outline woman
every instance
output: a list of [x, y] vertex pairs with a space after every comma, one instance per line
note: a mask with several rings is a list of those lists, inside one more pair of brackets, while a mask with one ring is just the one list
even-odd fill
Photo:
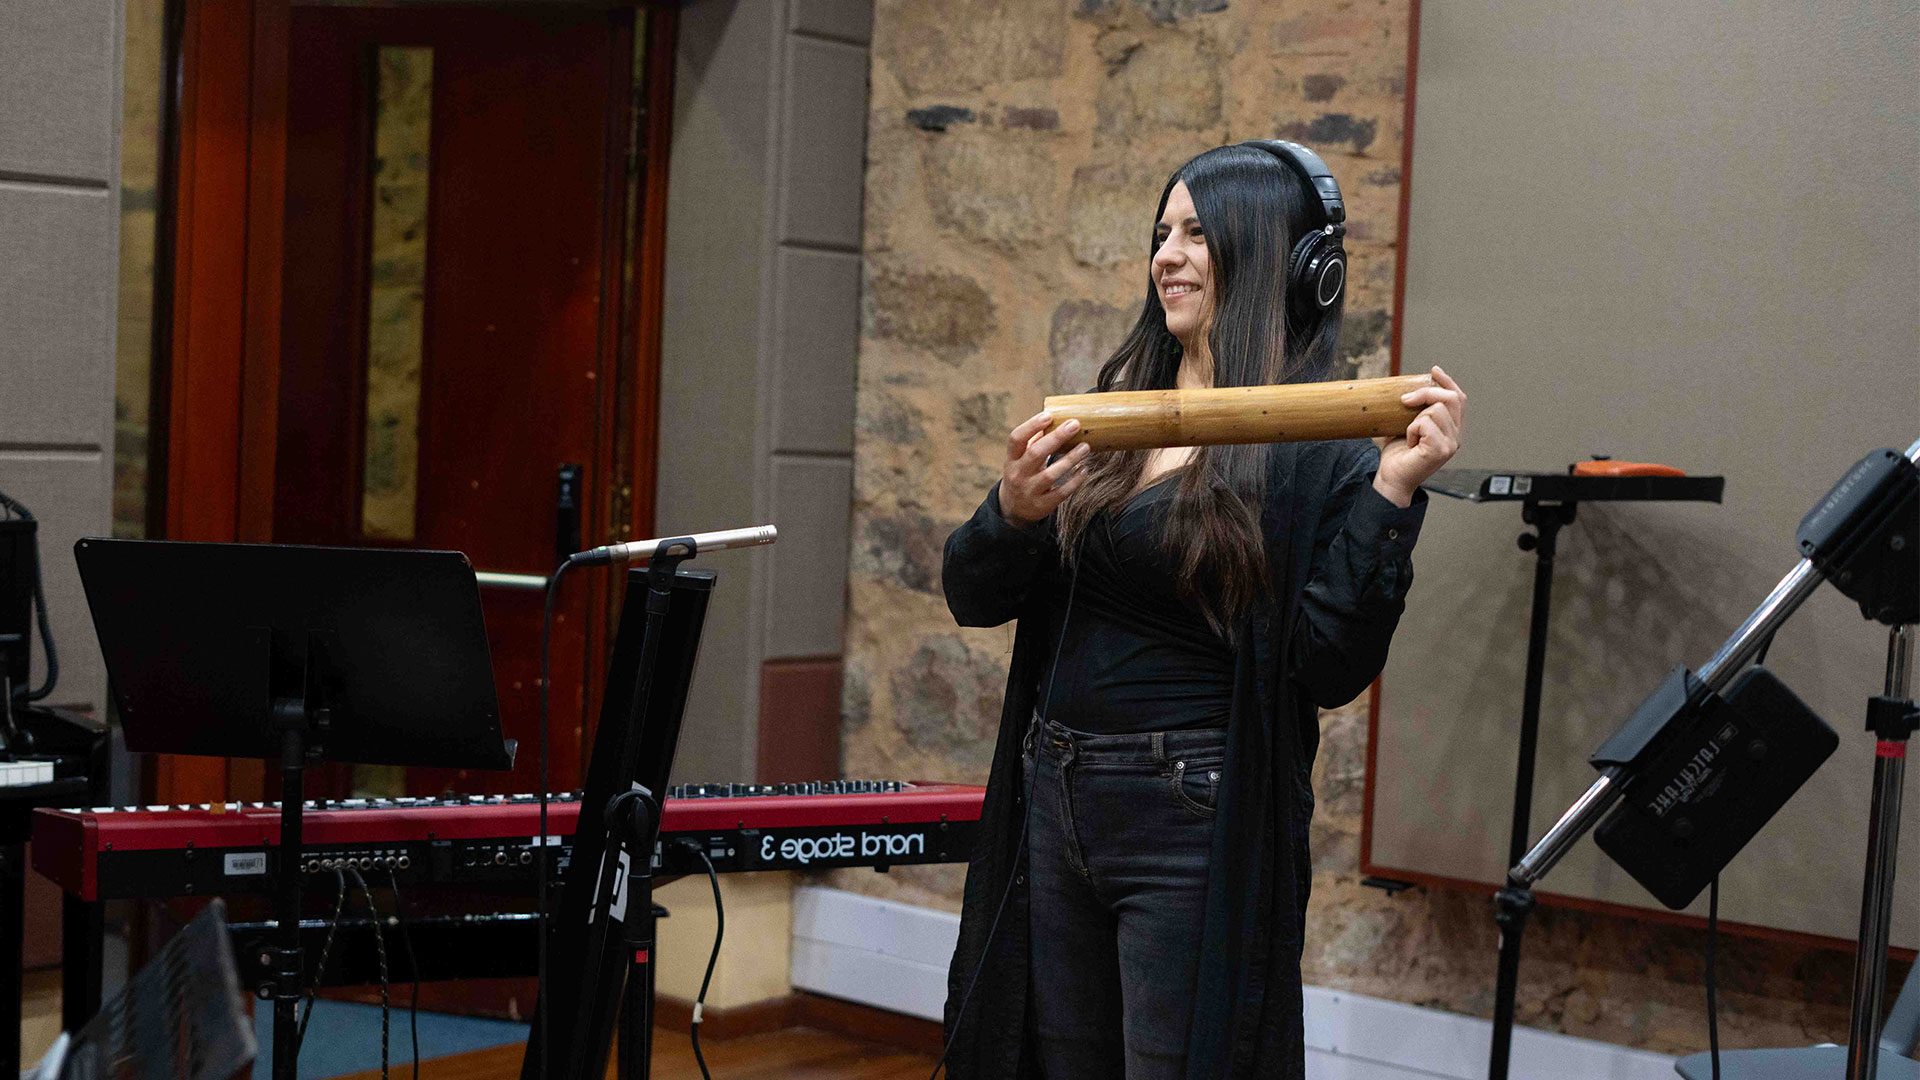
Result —
[[[1437, 367], [1434, 386], [1406, 396], [1422, 410], [1403, 435], [1377, 449], [1365, 440], [1090, 454], [1084, 444], [1056, 457], [1077, 428], [1039, 413], [1011, 431], [1002, 478], [946, 544], [943, 578], [949, 606], [962, 626], [1019, 621], [978, 851], [970, 867], [946, 1013], [954, 1080], [1044, 1076], [1045, 1080], [1300, 1077], [1303, 1067], [1300, 954], [1309, 879], [1310, 768], [1318, 743], [1317, 709], [1347, 703], [1379, 673], [1411, 579], [1409, 557], [1425, 508], [1419, 486], [1454, 454], [1460, 436], [1466, 395]], [[1099, 374], [1098, 390], [1258, 385], [1328, 378], [1335, 363], [1341, 313], [1340, 200], [1322, 162], [1294, 144], [1246, 143], [1201, 153], [1169, 178], [1156, 219], [1146, 298], [1138, 322]]]

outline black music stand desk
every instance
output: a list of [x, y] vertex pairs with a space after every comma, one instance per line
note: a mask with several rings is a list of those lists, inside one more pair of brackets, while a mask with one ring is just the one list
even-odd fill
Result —
[[[1467, 469], [1441, 469], [1422, 486], [1430, 492], [1473, 502], [1521, 502], [1522, 519], [1537, 531], [1520, 535], [1518, 545], [1536, 555], [1512, 826], [1507, 867], [1518, 864], [1527, 851], [1552, 581], [1559, 529], [1573, 522], [1580, 502], [1621, 501], [1721, 501], [1725, 478], [1718, 476], [1630, 475], [1577, 475], [1572, 468], [1561, 472]], [[1490, 1080], [1507, 1080], [1518, 969], [1526, 920], [1535, 901], [1530, 890], [1509, 885], [1496, 893], [1496, 921], [1500, 928], [1500, 947], [1489, 1074]]]
[[295, 1006], [303, 991], [299, 920], [303, 877], [300, 857], [304, 767], [313, 762], [335, 761], [444, 768], [507, 769], [512, 764], [513, 746], [504, 739], [473, 567], [457, 552], [82, 538], [74, 550], [130, 751], [278, 760], [282, 778], [281, 843], [267, 858], [277, 882], [280, 947], [271, 951], [270, 995], [275, 1009], [274, 1080], [295, 1080]]

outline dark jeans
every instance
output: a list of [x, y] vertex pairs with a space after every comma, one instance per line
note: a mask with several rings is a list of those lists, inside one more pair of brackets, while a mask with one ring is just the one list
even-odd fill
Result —
[[1032, 789], [1029, 827], [1031, 997], [1045, 1080], [1169, 1080], [1183, 1076], [1203, 917], [1212, 821], [1224, 755], [1225, 731], [1218, 729], [1093, 736], [1039, 720], [1028, 735], [1025, 762]]

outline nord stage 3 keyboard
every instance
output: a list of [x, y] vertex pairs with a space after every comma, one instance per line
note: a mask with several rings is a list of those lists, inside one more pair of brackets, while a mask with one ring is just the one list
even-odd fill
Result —
[[[704, 873], [704, 864], [679, 841], [697, 843], [720, 872], [875, 867], [964, 861], [971, 855], [984, 789], [978, 786], [836, 779], [812, 783], [679, 785], [668, 790], [654, 863], [657, 875]], [[81, 900], [101, 900], [270, 892], [279, 854], [279, 810], [275, 802], [35, 811], [32, 852], [35, 869]], [[540, 806], [535, 794], [439, 798], [355, 799], [308, 802], [303, 817], [303, 868], [332, 882], [335, 871], [355, 867], [377, 884], [391, 872], [401, 885], [532, 890]], [[579, 804], [575, 795], [555, 795], [549, 802], [547, 835], [555, 879], [568, 863]]]

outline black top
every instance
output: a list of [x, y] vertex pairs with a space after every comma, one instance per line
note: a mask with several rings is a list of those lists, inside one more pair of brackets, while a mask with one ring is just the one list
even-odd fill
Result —
[[1078, 731], [1108, 734], [1225, 727], [1231, 708], [1234, 656], [1230, 644], [1211, 629], [1196, 599], [1181, 590], [1178, 560], [1164, 547], [1165, 522], [1178, 486], [1179, 470], [1174, 470], [1115, 509], [1097, 513], [1082, 536], [1078, 570], [1054, 577], [1049, 590], [1049, 636], [1058, 649], [1039, 686], [1044, 717]]
[[[1277, 444], [1269, 449], [1267, 495], [1260, 512], [1274, 592], [1260, 610], [1240, 619], [1233, 634], [1234, 688], [1208, 884], [1185, 1076], [1194, 1080], [1301, 1080], [1305, 1070], [1300, 955], [1311, 876], [1308, 847], [1312, 802], [1310, 776], [1319, 736], [1316, 707], [1341, 705], [1364, 691], [1381, 668], [1412, 577], [1410, 557], [1425, 508], [1422, 493], [1409, 508], [1396, 508], [1370, 488], [1379, 455], [1369, 441], [1355, 441]], [[943, 593], [962, 626], [996, 626], [1017, 618], [1002, 714], [973, 858], [969, 865], [945, 1017], [952, 1048], [947, 1063], [953, 1080], [1038, 1080], [1028, 994], [1028, 886], [1022, 748], [1054, 643], [1047, 635], [1047, 601], [1061, 566], [1052, 520], [1021, 530], [1002, 519], [992, 492], [948, 540], [943, 563]]]

